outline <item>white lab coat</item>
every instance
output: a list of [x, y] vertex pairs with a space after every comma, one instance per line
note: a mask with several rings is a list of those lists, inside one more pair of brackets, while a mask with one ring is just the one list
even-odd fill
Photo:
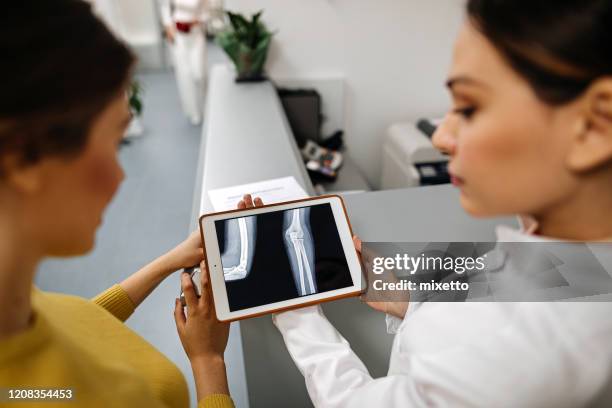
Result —
[[181, 104], [185, 115], [195, 124], [200, 123], [203, 115], [204, 90], [206, 78], [206, 40], [204, 31], [205, 23], [208, 17], [207, 0], [161, 0], [161, 15], [164, 26], [173, 26], [177, 22], [198, 22], [202, 24], [193, 27], [188, 34], [175, 30], [175, 42], [170, 45]]
[[[423, 407], [428, 406], [513, 407], [572, 407], [588, 405], [612, 406], [612, 303], [575, 303], [569, 302], [547, 303], [430, 303], [410, 304], [405, 319], [387, 318], [388, 328], [396, 333], [392, 348], [388, 376], [373, 379], [364, 365], [351, 349], [349, 344], [323, 315], [320, 307], [311, 307], [275, 315], [274, 322], [281, 333], [291, 356], [304, 376], [308, 393], [316, 407]], [[501, 226], [498, 231], [499, 241], [521, 241], [538, 239]]]

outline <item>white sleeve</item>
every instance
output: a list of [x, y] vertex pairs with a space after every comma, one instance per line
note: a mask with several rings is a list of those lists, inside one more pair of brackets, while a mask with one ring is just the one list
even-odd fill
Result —
[[423, 302], [409, 302], [406, 312], [403, 318], [399, 318], [395, 316], [389, 314], [385, 314], [385, 320], [387, 332], [389, 334], [396, 334], [398, 331], [400, 326], [405, 319], [416, 311], [420, 306]]
[[162, 23], [164, 27], [167, 27], [172, 25], [172, 19], [171, 0], [158, 0], [158, 2], [160, 6], [160, 14]]
[[414, 406], [426, 406], [425, 401], [419, 397], [415, 385], [407, 376], [389, 376], [373, 380], [365, 366], [352, 350], [347, 342], [324, 316], [319, 306], [315, 306], [282, 313], [274, 316], [273, 321], [282, 334], [290, 355], [305, 378], [307, 390], [315, 407], [348, 407], [389, 406], [407, 406], [406, 403], [410, 403]]
[[608, 366], [604, 358], [600, 367], [594, 367], [598, 351], [595, 347], [583, 361], [576, 360], [563, 349], [563, 342], [547, 337], [538, 339], [539, 344], [533, 344], [520, 327], [486, 336], [479, 341], [420, 356], [411, 356], [409, 350], [402, 351], [392, 363], [401, 367], [399, 374], [373, 379], [365, 366], [355, 354], [348, 343], [323, 315], [319, 307], [311, 307], [275, 315], [273, 320], [283, 337], [290, 355], [305, 378], [307, 390], [315, 407], [337, 408], [342, 407], [396, 406], [407, 407], [442, 406], [500, 406], [561, 407], [581, 405], [589, 399], [588, 389], [599, 387], [599, 380], [587, 374], [603, 370]]
[[403, 320], [395, 316], [389, 314], [385, 314], [385, 320], [387, 332], [389, 334], [396, 334], [398, 331], [400, 326], [403, 321]]

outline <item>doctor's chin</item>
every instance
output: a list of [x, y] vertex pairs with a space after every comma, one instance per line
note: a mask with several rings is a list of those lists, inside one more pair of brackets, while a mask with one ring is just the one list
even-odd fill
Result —
[[23, 0], [4, 3], [0, 19], [0, 378], [0, 407], [152, 408], [589, 407], [612, 407], [612, 4], [607, 0], [377, 0], [339, 1], [317, 0]]

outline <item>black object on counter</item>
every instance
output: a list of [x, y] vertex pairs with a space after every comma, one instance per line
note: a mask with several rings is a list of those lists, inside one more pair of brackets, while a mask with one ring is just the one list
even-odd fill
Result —
[[426, 119], [420, 119], [417, 123], [417, 128], [420, 130], [427, 136], [431, 139], [433, 135], [437, 128], [437, 126], [433, 124], [430, 120]]

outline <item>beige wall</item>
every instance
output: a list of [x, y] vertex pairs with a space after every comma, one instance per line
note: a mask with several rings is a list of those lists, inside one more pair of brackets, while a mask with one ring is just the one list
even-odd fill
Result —
[[270, 27], [278, 31], [271, 49], [268, 70], [272, 77], [314, 77], [343, 75], [346, 79], [345, 127], [347, 143], [352, 156], [374, 187], [379, 185], [382, 139], [389, 124], [399, 121], [413, 120], [423, 116], [439, 116], [449, 107], [449, 100], [443, 85], [451, 55], [453, 40], [463, 18], [463, 1], [457, 0], [226, 0], [227, 9], [249, 13], [264, 9], [264, 20]]

